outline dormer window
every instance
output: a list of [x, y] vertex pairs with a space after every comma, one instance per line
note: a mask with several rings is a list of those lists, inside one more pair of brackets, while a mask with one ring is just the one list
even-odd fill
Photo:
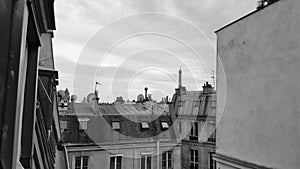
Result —
[[120, 123], [118, 122], [112, 122], [112, 128], [115, 130], [119, 130], [120, 128]]
[[87, 130], [87, 124], [89, 120], [88, 118], [78, 118], [79, 126], [79, 130]]
[[67, 121], [60, 121], [60, 127], [62, 131], [66, 131], [67, 129]]
[[168, 129], [169, 127], [168, 123], [166, 122], [161, 122], [162, 128], [164, 129]]
[[148, 122], [141, 122], [142, 129], [149, 129], [149, 125]]

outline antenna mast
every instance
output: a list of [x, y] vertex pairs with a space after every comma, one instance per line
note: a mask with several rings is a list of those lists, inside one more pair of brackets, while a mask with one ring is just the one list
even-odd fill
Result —
[[216, 88], [216, 84], [215, 79], [216, 79], [215, 75], [215, 71], [211, 72], [214, 74], [211, 76], [214, 88], [215, 86]]

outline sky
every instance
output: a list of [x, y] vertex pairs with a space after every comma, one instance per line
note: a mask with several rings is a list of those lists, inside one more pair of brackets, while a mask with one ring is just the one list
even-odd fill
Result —
[[[99, 93], [101, 102], [113, 102], [117, 96], [121, 96], [126, 100], [136, 100], [137, 95], [144, 93], [144, 87], [148, 87], [150, 93], [154, 99], [159, 101], [166, 96], [172, 97], [178, 84], [178, 70], [182, 69], [182, 84], [190, 91], [197, 91], [202, 90], [202, 85], [207, 81], [214, 84], [212, 77], [215, 71], [216, 55], [216, 36], [214, 31], [256, 9], [256, 0], [135, 0], [55, 0], [56, 28], [53, 41], [54, 56], [56, 68], [59, 72], [59, 91], [68, 88], [71, 94], [77, 95], [77, 102], [81, 102], [81, 100], [96, 89]], [[96, 81], [102, 84], [95, 86]]]

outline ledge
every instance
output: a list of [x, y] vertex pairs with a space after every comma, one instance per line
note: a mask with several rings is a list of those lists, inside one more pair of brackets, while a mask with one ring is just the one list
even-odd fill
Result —
[[229, 156], [218, 153], [216, 153], [213, 157], [216, 162], [223, 163], [230, 166], [237, 167], [235, 166], [240, 166], [247, 167], [253, 169], [274, 169], [272, 168], [260, 165], [250, 162], [238, 159], [233, 157], [229, 157]]

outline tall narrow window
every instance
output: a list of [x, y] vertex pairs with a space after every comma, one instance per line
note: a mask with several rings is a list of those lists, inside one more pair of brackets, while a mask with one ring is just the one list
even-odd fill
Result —
[[180, 134], [182, 131], [182, 122], [180, 121], [178, 121], [178, 130]]
[[141, 158], [141, 169], [151, 169], [151, 155], [150, 154], [148, 155], [142, 155]]
[[198, 150], [190, 150], [190, 169], [198, 169], [198, 162], [199, 164], [198, 159]]
[[208, 160], [209, 158], [209, 169], [216, 169], [216, 163], [213, 159], [213, 154], [216, 154], [213, 152], [209, 152], [208, 156], [209, 156]]
[[80, 157], [75, 157], [75, 169], [88, 169], [88, 156], [78, 156]]
[[162, 156], [162, 169], [171, 169], [173, 165], [172, 162], [173, 151], [167, 151], [163, 153]]
[[111, 156], [110, 159], [110, 169], [121, 169], [122, 163], [122, 156]]
[[193, 122], [195, 123], [191, 123], [192, 126], [190, 134], [190, 140], [198, 140], [198, 122]]
[[207, 128], [208, 138], [208, 142], [215, 142], [216, 138], [215, 123], [209, 123]]

